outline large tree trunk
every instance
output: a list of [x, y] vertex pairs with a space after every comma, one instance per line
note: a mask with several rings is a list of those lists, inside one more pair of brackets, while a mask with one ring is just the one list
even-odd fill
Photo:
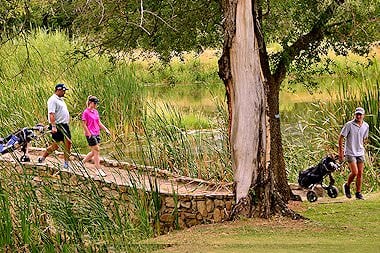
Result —
[[262, 78], [258, 47], [255, 32], [252, 11], [252, 0], [228, 1], [224, 1], [225, 24], [225, 43], [222, 57], [219, 62], [220, 66], [220, 75], [226, 86], [227, 95], [230, 120], [230, 135], [232, 158], [232, 164], [234, 172], [236, 203], [248, 197], [251, 188], [255, 187], [260, 168], [266, 168], [266, 158], [265, 154], [266, 150], [267, 135], [266, 128], [266, 106], [264, 86]]
[[267, 98], [269, 110], [268, 116], [270, 125], [271, 135], [271, 147], [270, 162], [271, 170], [273, 170], [275, 181], [276, 188], [280, 194], [287, 203], [291, 198], [294, 199], [288, 182], [283, 151], [282, 145], [281, 128], [280, 120], [279, 103], [279, 92], [280, 84], [279, 84], [272, 80], [268, 81], [269, 94], [270, 94]]
[[[343, 0], [336, 0], [330, 3], [330, 4], [320, 16], [319, 20], [314, 25], [309, 32], [301, 36], [290, 46], [284, 50], [276, 69], [273, 75], [270, 73], [268, 61], [264, 62], [264, 67], [263, 71], [265, 77], [268, 82], [269, 95], [268, 97], [269, 115], [271, 131], [271, 166], [274, 172], [274, 175], [276, 188], [286, 202], [290, 199], [296, 200], [300, 200], [300, 196], [295, 196], [291, 191], [288, 183], [284, 159], [282, 146], [281, 131], [279, 109], [279, 96], [280, 86], [285, 77], [292, 60], [299, 55], [302, 50], [306, 50], [310, 45], [314, 44], [315, 47], [322, 42], [328, 28], [324, 25], [328, 24], [330, 19], [332, 19], [338, 8], [346, 2]], [[268, 59], [267, 51], [261, 50], [261, 58], [263, 62]], [[264, 42], [264, 40], [261, 36], [258, 40]]]
[[261, 67], [258, 42], [256, 34], [257, 32], [253, 17], [255, 0], [223, 0], [223, 4], [225, 37], [223, 53], [219, 63], [219, 74], [225, 83], [229, 115], [230, 126], [229, 130], [232, 156], [232, 165], [234, 172], [236, 203], [231, 214], [232, 218], [242, 215], [268, 218], [272, 213], [280, 213], [290, 215], [294, 218], [300, 217], [286, 207], [285, 203], [276, 190], [270, 163], [270, 122], [266, 99], [266, 94]]
[[[259, 44], [260, 60], [263, 73], [265, 86], [267, 90], [268, 118], [269, 122], [270, 134], [270, 166], [269, 170], [274, 172], [273, 173], [275, 188], [286, 203], [291, 199], [300, 200], [300, 198], [292, 194], [288, 181], [282, 145], [281, 125], [279, 107], [279, 98], [280, 86], [283, 79], [275, 78], [271, 73], [268, 53], [266, 49], [266, 44], [262, 32], [258, 32], [257, 35], [257, 39]], [[262, 10], [259, 5], [258, 8], [254, 11], [253, 15], [258, 17], [254, 20], [256, 29], [260, 29], [262, 17]]]

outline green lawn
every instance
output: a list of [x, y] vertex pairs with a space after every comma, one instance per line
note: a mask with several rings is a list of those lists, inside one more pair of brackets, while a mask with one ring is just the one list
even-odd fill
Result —
[[300, 213], [310, 219], [305, 221], [294, 221], [281, 217], [277, 217], [270, 220], [248, 219], [221, 224], [207, 225], [195, 227], [185, 230], [176, 232], [150, 240], [148, 243], [168, 245], [157, 252], [285, 252], [351, 252], [380, 252], [380, 193], [365, 195], [366, 201], [348, 200], [341, 196], [336, 199], [321, 199], [314, 203], [304, 202], [293, 207]]

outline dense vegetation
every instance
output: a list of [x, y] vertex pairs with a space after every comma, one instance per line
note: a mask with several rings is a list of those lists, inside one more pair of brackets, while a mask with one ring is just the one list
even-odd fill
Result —
[[[80, 125], [80, 113], [84, 108], [88, 94], [98, 95], [101, 101], [99, 110], [104, 123], [111, 129], [112, 135], [109, 139], [105, 138], [102, 146], [112, 158], [151, 165], [177, 172], [183, 175], [218, 181], [231, 181], [232, 177], [227, 138], [227, 116], [224, 101], [224, 88], [217, 75], [217, 57], [213, 54], [203, 55], [198, 59], [190, 54], [184, 59], [174, 59], [168, 64], [163, 64], [153, 56], [135, 61], [124, 58], [115, 63], [104, 55], [81, 59], [74, 53], [80, 42], [68, 40], [64, 33], [49, 33], [38, 31], [29, 37], [26, 45], [24, 40], [12, 40], [3, 45], [0, 55], [0, 136], [6, 135], [18, 128], [34, 125], [38, 122], [46, 123], [46, 100], [52, 94], [55, 83], [64, 82], [70, 87], [66, 97], [72, 117], [72, 126], [74, 149], [87, 152], [85, 140]], [[364, 192], [376, 191], [379, 186], [380, 119], [379, 98], [379, 56], [366, 59], [352, 55], [342, 58], [330, 55], [327, 59], [334, 61], [329, 68], [313, 77], [319, 86], [305, 92], [302, 83], [293, 85], [290, 77], [284, 86], [281, 115], [285, 155], [290, 182], [295, 182], [298, 171], [316, 163], [326, 154], [336, 152], [337, 138], [342, 124], [351, 118], [354, 108], [360, 104], [368, 111], [366, 119], [371, 125], [369, 154], [364, 183]], [[19, 189], [23, 189], [19, 194], [11, 195], [15, 190], [5, 183], [5, 174], [1, 174], [0, 187], [0, 247], [19, 248], [26, 246], [29, 251], [41, 251], [50, 252], [58, 248], [63, 251], [78, 247], [87, 247], [89, 242], [106, 242], [98, 247], [108, 246], [119, 250], [127, 250], [119, 243], [127, 239], [136, 241], [154, 235], [153, 231], [146, 226], [139, 227], [134, 223], [118, 224], [103, 212], [89, 213], [91, 220], [81, 214], [88, 212], [90, 203], [98, 203], [96, 210], [103, 210], [96, 191], [79, 202], [79, 208], [73, 208], [64, 196], [47, 199], [46, 205], [41, 206], [34, 195], [35, 190], [24, 177]], [[39, 213], [46, 213], [58, 224], [56, 228], [66, 232], [65, 237], [55, 237], [51, 234], [43, 232], [45, 228], [39, 223]], [[150, 222], [152, 206], [142, 204], [139, 221], [142, 225]], [[339, 184], [347, 177], [347, 170], [343, 168], [336, 175]], [[130, 251], [147, 250], [137, 245], [132, 245]], [[95, 230], [89, 229], [95, 220], [101, 224]], [[41, 140], [33, 144], [43, 147], [46, 140]], [[78, 200], [85, 197], [77, 192]], [[306, 92], [317, 94], [313, 98]], [[43, 193], [48, 197], [50, 189]], [[74, 224], [81, 224], [77, 228], [73, 229]], [[89, 183], [88, 188], [92, 189], [93, 185]], [[75, 229], [84, 233], [77, 234]]]

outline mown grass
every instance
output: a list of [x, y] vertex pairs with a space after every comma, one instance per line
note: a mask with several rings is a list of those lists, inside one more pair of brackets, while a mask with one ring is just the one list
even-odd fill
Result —
[[162, 245], [167, 247], [154, 252], [252, 252], [356, 252], [378, 252], [380, 235], [380, 229], [378, 225], [380, 221], [380, 193], [367, 195], [366, 201], [348, 200], [340, 196], [333, 201], [329, 201], [310, 203], [306, 202], [296, 206], [297, 211], [310, 220], [303, 221], [295, 221], [280, 217], [276, 217], [270, 220], [248, 219], [220, 224], [200, 226], [183, 231], [175, 232], [167, 236], [151, 239], [147, 243]]

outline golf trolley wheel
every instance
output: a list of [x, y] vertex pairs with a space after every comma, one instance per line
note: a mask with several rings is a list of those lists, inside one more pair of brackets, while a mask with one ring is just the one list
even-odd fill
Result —
[[327, 188], [327, 193], [330, 198], [336, 198], [338, 195], [338, 191], [337, 187], [333, 186], [331, 186]]
[[29, 156], [23, 155], [20, 159], [21, 162], [30, 162], [30, 160]]
[[318, 198], [316, 192], [312, 190], [309, 190], [307, 193], [307, 199], [309, 202], [313, 202], [317, 201]]

